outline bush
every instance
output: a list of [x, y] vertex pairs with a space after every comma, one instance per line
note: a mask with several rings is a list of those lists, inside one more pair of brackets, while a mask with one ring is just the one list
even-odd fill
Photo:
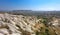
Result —
[[50, 30], [46, 29], [45, 30], [46, 35], [49, 35], [49, 31]]

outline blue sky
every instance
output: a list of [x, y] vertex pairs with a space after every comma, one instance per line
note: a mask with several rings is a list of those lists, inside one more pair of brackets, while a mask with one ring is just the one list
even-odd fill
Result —
[[0, 0], [0, 10], [60, 10], [60, 0]]

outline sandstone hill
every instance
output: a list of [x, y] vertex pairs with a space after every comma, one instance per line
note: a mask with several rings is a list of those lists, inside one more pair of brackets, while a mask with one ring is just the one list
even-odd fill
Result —
[[[60, 24], [59, 26], [60, 21], [59, 23], [60, 19], [56, 18], [46, 19], [48, 18], [40, 18], [39, 16], [39, 20], [36, 16], [28, 16], [18, 15], [14, 15], [6, 13], [2, 14], [4, 13], [0, 14], [0, 35], [60, 35]], [[51, 21], [51, 19], [52, 19], [52, 20]], [[49, 22], [49, 20], [50, 20], [50, 21]]]

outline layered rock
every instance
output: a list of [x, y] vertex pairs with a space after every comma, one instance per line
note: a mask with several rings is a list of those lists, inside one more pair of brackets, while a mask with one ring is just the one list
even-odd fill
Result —
[[[6, 14], [0, 14], [0, 35], [38, 35], [36, 34], [43, 35], [43, 34], [47, 35], [46, 31], [47, 29], [49, 33], [47, 34], [53, 35], [58, 34], [60, 33], [56, 31], [54, 31], [58, 29], [58, 27], [55, 25], [59, 24], [57, 20], [54, 20], [48, 23], [47, 26], [42, 22], [41, 21], [45, 20], [43, 19], [37, 19], [37, 17], [35, 16], [27, 16], [19, 15], [15, 15], [4, 13]], [[50, 27], [51, 22], [52, 24]], [[53, 33], [54, 34], [51, 33], [52, 31]], [[56, 24], [56, 22], [57, 22], [57, 23]], [[54, 26], [55, 26], [55, 27], [54, 28]], [[58, 30], [58, 31], [59, 31], [60, 30]]]

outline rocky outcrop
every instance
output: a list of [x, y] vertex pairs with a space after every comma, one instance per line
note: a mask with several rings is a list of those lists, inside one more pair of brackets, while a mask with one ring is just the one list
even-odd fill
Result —
[[[55, 31], [55, 27], [52, 26], [49, 26], [47, 27], [45, 26], [45, 24], [42, 22], [41, 21], [43, 21], [43, 19], [37, 19], [37, 17], [35, 16], [12, 15], [12, 14], [7, 14], [6, 12], [5, 14], [0, 14], [0, 35], [38, 35], [39, 34], [39, 35], [42, 35], [45, 34], [45, 35], [50, 34], [50, 35], [55, 35], [55, 33], [59, 33]], [[52, 22], [53, 24], [56, 24], [54, 22]], [[51, 32], [54, 32], [53, 34]], [[46, 32], [48, 32], [47, 34]], [[51, 23], [49, 22], [49, 23]], [[52, 30], [54, 30], [52, 31]], [[47, 24], [48, 25], [48, 24]], [[56, 29], [57, 30], [57, 29]], [[55, 32], [54, 31], [55, 31]]]
[[[7, 35], [35, 35], [34, 30], [36, 28], [32, 27], [35, 25], [35, 21], [38, 20], [34, 18], [36, 17], [32, 17], [20, 15], [13, 15], [5, 13], [6, 14], [0, 14], [0, 34], [2, 35], [6, 34]], [[33, 18], [35, 19], [32, 19]]]

